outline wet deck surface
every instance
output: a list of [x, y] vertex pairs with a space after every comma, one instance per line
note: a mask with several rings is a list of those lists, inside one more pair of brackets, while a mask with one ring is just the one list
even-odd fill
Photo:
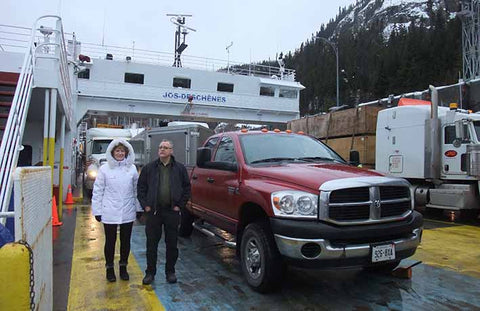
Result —
[[[55, 243], [62, 244], [63, 254], [58, 254], [59, 247], [55, 247], [54, 262], [63, 262], [63, 269], [54, 270], [54, 279], [71, 278], [68, 302], [61, 292], [54, 291], [54, 306], [57, 310], [94, 310], [214, 310], [437, 310], [480, 310], [480, 224], [476, 220], [467, 225], [446, 222], [441, 220], [426, 220], [422, 245], [411, 259], [402, 261], [401, 266], [407, 266], [419, 260], [424, 262], [413, 268], [413, 279], [401, 279], [388, 275], [369, 273], [359, 269], [339, 270], [309, 270], [290, 268], [282, 287], [278, 292], [266, 295], [259, 294], [251, 290], [243, 279], [239, 262], [235, 255], [235, 250], [225, 247], [217, 239], [208, 238], [195, 230], [191, 238], [179, 239], [180, 256], [176, 266], [178, 284], [168, 284], [163, 276], [164, 252], [164, 242], [160, 242], [156, 281], [150, 286], [143, 286], [141, 282], [146, 264], [144, 226], [137, 224], [133, 227], [132, 242], [132, 254], [129, 265], [131, 280], [127, 282], [118, 280], [112, 284], [106, 283], [103, 256], [103, 229], [90, 214], [89, 206], [76, 206], [76, 213], [63, 213], [66, 224], [59, 231]], [[76, 218], [75, 245], [71, 250], [72, 266], [70, 273], [63, 257], [68, 258], [68, 236], [74, 234], [66, 227], [74, 221], [67, 221], [67, 217]]]

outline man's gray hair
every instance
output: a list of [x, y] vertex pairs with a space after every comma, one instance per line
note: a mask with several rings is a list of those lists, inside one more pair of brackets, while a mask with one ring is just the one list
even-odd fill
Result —
[[170, 147], [173, 149], [174, 146], [171, 140], [163, 139], [159, 145], [160, 148], [161, 143], [167, 142], [168, 144], [169, 142]]

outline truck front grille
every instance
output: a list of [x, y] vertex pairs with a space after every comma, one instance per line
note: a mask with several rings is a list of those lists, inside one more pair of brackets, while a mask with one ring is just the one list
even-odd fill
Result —
[[410, 189], [406, 186], [373, 186], [371, 187], [363, 187], [340, 189], [332, 191], [328, 198], [328, 215], [326, 220], [344, 224], [357, 223], [366, 223], [374, 221], [381, 221], [405, 216], [410, 211], [411, 207]]

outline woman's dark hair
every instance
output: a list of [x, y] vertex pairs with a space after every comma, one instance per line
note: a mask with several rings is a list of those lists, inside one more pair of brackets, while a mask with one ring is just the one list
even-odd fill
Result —
[[111, 154], [114, 159], [114, 152], [118, 147], [122, 147], [125, 151], [125, 158], [127, 158], [129, 153], [129, 149], [124, 145], [121, 143], [120, 143], [114, 147], [111, 151]]

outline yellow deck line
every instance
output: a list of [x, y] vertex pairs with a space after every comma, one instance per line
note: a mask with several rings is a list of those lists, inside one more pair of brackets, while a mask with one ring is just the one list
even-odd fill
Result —
[[105, 265], [103, 251], [104, 237], [102, 224], [97, 222], [91, 215], [90, 208], [85, 206], [77, 208], [77, 214], [75, 234], [69, 295], [68, 300], [68, 310], [165, 310], [151, 286], [145, 286], [141, 284], [143, 275], [141, 270], [133, 255], [130, 253], [128, 269], [130, 276], [130, 281], [120, 281], [118, 268], [119, 252], [118, 237], [117, 241], [115, 263], [115, 270], [117, 277], [117, 281], [112, 283], [107, 282], [105, 275]]
[[475, 277], [480, 278], [480, 227], [463, 225], [448, 227], [424, 230], [422, 242], [412, 259], [421, 260], [425, 264], [453, 270], [460, 273]]

